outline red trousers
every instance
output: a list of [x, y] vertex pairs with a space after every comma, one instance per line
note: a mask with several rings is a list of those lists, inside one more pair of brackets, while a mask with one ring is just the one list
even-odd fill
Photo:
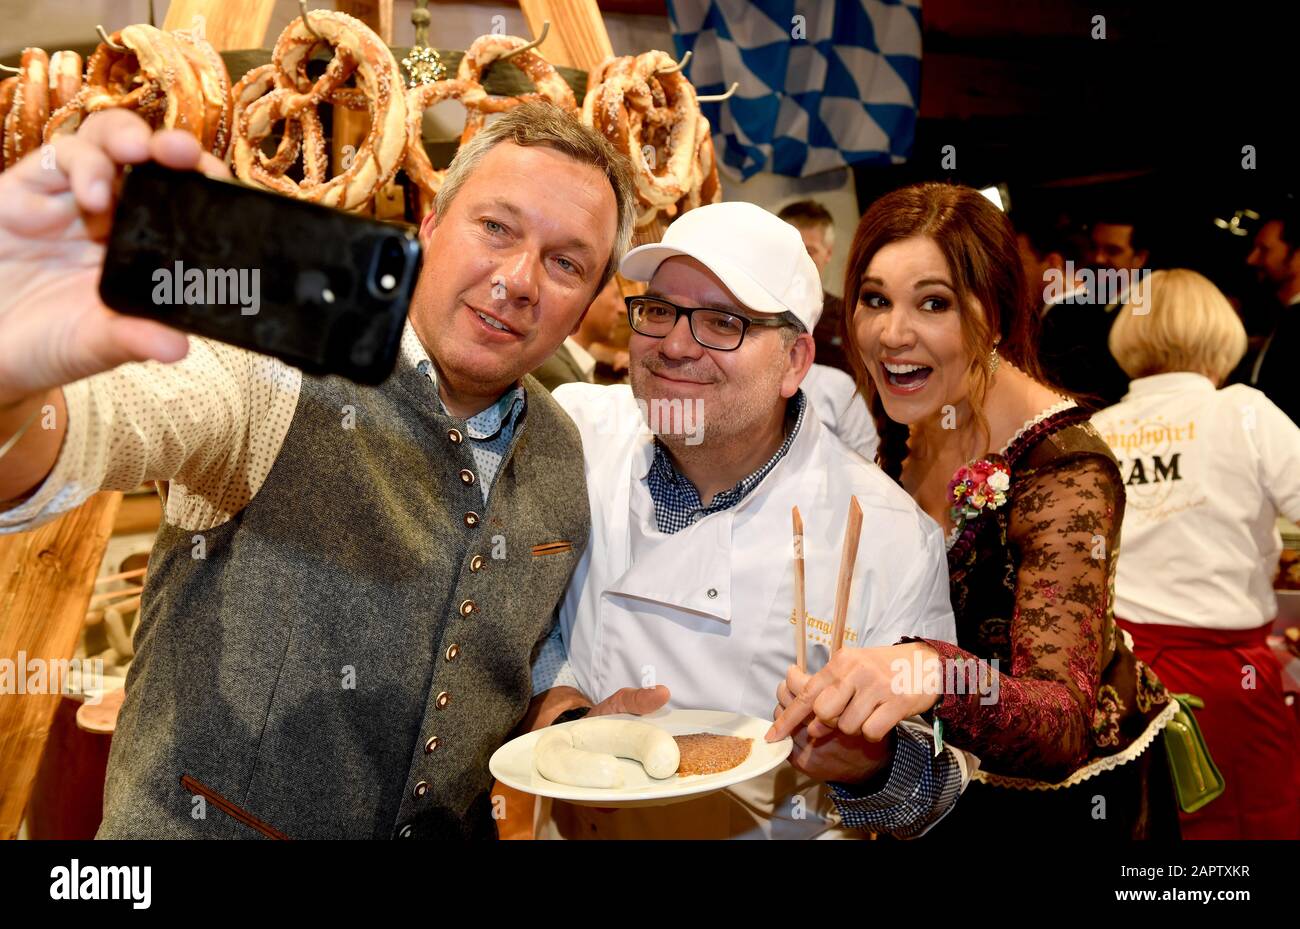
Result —
[[1116, 619], [1133, 636], [1135, 654], [1152, 669], [1170, 691], [1200, 696], [1206, 706], [1194, 712], [1210, 754], [1225, 779], [1225, 793], [1194, 814], [1181, 814], [1182, 836], [1191, 839], [1300, 839], [1300, 725], [1294, 711], [1285, 704], [1280, 665], [1265, 641], [1271, 624], [1248, 630], [1209, 630], [1162, 624], [1134, 623]]

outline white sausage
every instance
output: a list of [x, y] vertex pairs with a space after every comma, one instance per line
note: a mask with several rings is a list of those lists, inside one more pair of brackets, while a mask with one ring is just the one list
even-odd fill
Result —
[[603, 788], [614, 788], [623, 786], [623, 775], [617, 758], [612, 754], [603, 754], [574, 748], [569, 728], [547, 732], [537, 741], [534, 751], [534, 762], [540, 774], [552, 781], [573, 786]]
[[662, 779], [676, 774], [680, 761], [680, 753], [676, 742], [670, 734], [651, 724], [633, 720], [589, 719], [578, 721], [570, 728], [573, 746], [577, 749], [608, 754], [639, 761], [651, 778]]

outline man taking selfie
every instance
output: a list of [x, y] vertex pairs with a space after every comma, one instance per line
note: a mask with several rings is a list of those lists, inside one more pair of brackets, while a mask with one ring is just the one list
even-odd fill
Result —
[[[492, 837], [487, 759], [517, 725], [531, 698], [530, 664], [587, 541], [589, 516], [578, 432], [528, 372], [557, 350], [627, 250], [635, 208], [628, 166], [602, 138], [547, 104], [517, 106], [460, 149], [420, 236], [424, 257], [394, 373], [377, 388], [306, 374], [274, 359], [112, 312], [98, 300], [97, 287], [120, 168], [153, 159], [173, 168], [226, 172], [185, 132], [157, 132], [124, 109], [95, 114], [81, 129], [0, 175], [0, 449], [0, 531], [27, 531], [79, 505], [97, 490], [169, 482], [166, 510], [151, 557], [126, 695], [112, 744], [100, 837]], [[663, 698], [634, 690], [611, 697], [598, 711], [649, 711]], [[249, 236], [275, 236], [275, 229], [249, 228]]]

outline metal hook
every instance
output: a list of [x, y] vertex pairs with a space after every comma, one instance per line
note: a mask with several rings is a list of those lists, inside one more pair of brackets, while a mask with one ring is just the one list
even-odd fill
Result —
[[697, 102], [703, 103], [706, 102], [719, 102], [729, 99], [738, 90], [739, 83], [734, 81], [731, 87], [725, 93], [716, 95], [697, 96]]
[[532, 42], [501, 55], [498, 60], [504, 60], [523, 52], [527, 51], [536, 47], [544, 42], [549, 32], [550, 24], [550, 20], [543, 21], [543, 25], [540, 36]]
[[307, 15], [306, 0], [298, 0], [302, 22], [309, 33], [322, 41], [327, 41], [324, 36], [320, 35], [311, 25]]
[[416, 0], [411, 16], [412, 23], [415, 29], [415, 39], [413, 47], [428, 47], [427, 35], [431, 17], [427, 8], [429, 0]]
[[657, 74], [662, 74], [678, 72], [685, 68], [693, 56], [693, 50], [688, 50], [679, 62], [675, 66], [660, 69], [655, 72]]
[[19, 67], [16, 67], [0, 64], [0, 70], [15, 74], [21, 74], [23, 70]]
[[122, 46], [113, 43], [102, 25], [97, 25], [96, 29], [102, 40], [106, 44], [112, 49], [116, 51], [127, 51], [128, 49]]

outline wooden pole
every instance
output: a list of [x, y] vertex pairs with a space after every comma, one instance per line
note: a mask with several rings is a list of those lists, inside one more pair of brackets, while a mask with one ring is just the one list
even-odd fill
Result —
[[[265, 41], [267, 28], [275, 5], [275, 0], [171, 0], [162, 27], [165, 31], [190, 30], [200, 26], [204, 35], [217, 51], [261, 48]], [[233, 75], [235, 81], [243, 75]]]
[[0, 536], [0, 658], [13, 673], [0, 700], [0, 839], [16, 838], [61, 694], [63, 663], [74, 654], [94, 584], [123, 494], [112, 492], [96, 494], [81, 507], [32, 532]]
[[553, 65], [566, 66], [590, 71], [614, 53], [596, 0], [520, 0], [520, 7], [526, 18], [534, 37], [541, 34], [543, 22], [550, 21], [551, 28], [546, 41], [538, 47], [539, 53]]

